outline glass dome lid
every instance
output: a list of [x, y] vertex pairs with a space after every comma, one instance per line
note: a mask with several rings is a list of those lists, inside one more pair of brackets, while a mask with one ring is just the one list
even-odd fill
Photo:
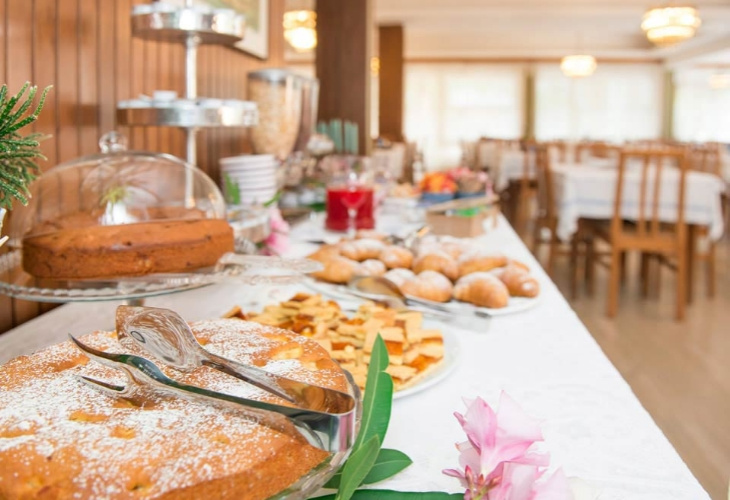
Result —
[[21, 239], [28, 234], [37, 235], [69, 227], [88, 227], [100, 225], [117, 225], [176, 219], [225, 218], [225, 201], [218, 187], [202, 170], [171, 155], [127, 150], [125, 137], [117, 132], [111, 132], [104, 135], [99, 142], [101, 153], [83, 157], [57, 165], [44, 173], [31, 185], [31, 199], [28, 206], [15, 209], [10, 222], [9, 233], [12, 245], [19, 246]]

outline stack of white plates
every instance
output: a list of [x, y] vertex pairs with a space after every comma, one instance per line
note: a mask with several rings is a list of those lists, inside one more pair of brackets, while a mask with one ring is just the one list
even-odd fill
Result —
[[232, 184], [238, 187], [238, 193], [241, 205], [262, 204], [272, 199], [277, 191], [277, 173], [278, 163], [273, 155], [245, 155], [220, 159], [222, 185], [226, 199], [230, 203], [235, 203], [236, 194], [229, 192], [226, 179]]

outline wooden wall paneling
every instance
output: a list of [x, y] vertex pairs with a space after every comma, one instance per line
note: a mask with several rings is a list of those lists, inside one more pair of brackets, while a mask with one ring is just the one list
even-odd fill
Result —
[[[185, 53], [182, 44], [171, 44], [170, 51], [170, 63], [171, 89], [177, 92], [179, 97], [183, 97], [185, 92], [184, 83], [185, 78], [184, 73]], [[185, 154], [185, 142], [184, 131], [181, 129], [175, 128], [171, 130], [171, 135], [170, 153], [180, 158], [184, 158]]]
[[352, 121], [358, 124], [360, 154], [367, 153], [369, 144], [369, 83], [370, 77], [369, 60], [370, 46], [369, 42], [370, 28], [369, 0], [317, 0], [317, 20], [318, 42], [316, 50], [316, 74], [320, 82], [319, 105], [319, 119], [328, 120], [335, 118]]
[[[79, 101], [79, 73], [77, 69], [79, 65], [79, 0], [63, 0], [63, 7], [58, 10], [56, 22], [58, 35], [56, 75], [54, 92], [56, 97], [57, 109], [56, 132], [57, 138], [57, 159], [59, 163], [68, 161], [79, 156], [79, 134], [80, 110]], [[73, 203], [78, 196], [64, 197], [64, 203]]]
[[[6, 82], [6, 67], [7, 59], [6, 55], [7, 45], [7, 28], [6, 4], [5, 0], [0, 0], [0, 34], [0, 85]], [[9, 296], [0, 295], [0, 332], [10, 329], [13, 325], [12, 308], [12, 301]], [[0, 250], [0, 256], [8, 250], [3, 247]], [[1, 232], [4, 235], [6, 231]]]
[[[63, 8], [59, 8], [56, 17], [57, 35], [57, 56], [55, 86], [53, 91], [56, 97], [57, 118], [55, 122], [57, 142], [57, 163], [65, 162], [79, 157], [80, 108], [79, 101], [79, 75], [77, 69], [79, 65], [79, 0], [63, 0]], [[65, 209], [72, 211], [79, 210], [79, 192], [77, 186], [71, 182], [61, 186], [61, 203]]]
[[98, 71], [98, 46], [97, 4], [97, 0], [79, 0], [78, 9], [79, 20], [78, 29], [78, 103], [81, 117], [78, 124], [79, 130], [79, 154], [84, 155], [92, 154], [98, 151], [98, 141], [101, 135], [98, 126], [99, 106], [99, 99], [97, 75]]
[[403, 63], [404, 47], [403, 25], [393, 25], [391, 26], [379, 26], [379, 58], [380, 62], [379, 81], [379, 131], [380, 135], [394, 141], [403, 141], [403, 106], [404, 92], [403, 81], [404, 67]]
[[[146, 50], [146, 42], [138, 38], [131, 37], [130, 44], [130, 70], [131, 74], [130, 83], [130, 90], [129, 99], [136, 98], [145, 92], [144, 86], [146, 79], [147, 68], [145, 56]], [[132, 149], [139, 150], [148, 150], [146, 139], [146, 127], [130, 127], [130, 144]], [[145, 2], [142, 0], [134, 0], [133, 5]]]
[[[115, 63], [114, 74], [116, 83], [114, 101], [114, 109], [119, 101], [131, 98], [131, 82], [132, 78], [131, 69], [132, 65], [131, 54], [132, 49], [130, 40], [131, 38], [131, 31], [130, 14], [132, 7], [132, 2], [129, 0], [116, 0], [116, 4], [114, 24], [115, 34]], [[131, 127], [124, 126], [120, 125], [116, 117], [116, 108], [115, 110], [115, 130], [127, 137], [128, 141], [131, 142]]]
[[[0, 77], [16, 93], [27, 80], [41, 87], [52, 83], [55, 87], [34, 129], [54, 135], [42, 147], [49, 160], [41, 165], [44, 170], [59, 162], [98, 152], [98, 141], [101, 135], [115, 128], [124, 133], [124, 128], [116, 126], [116, 105], [119, 100], [132, 98], [165, 87], [184, 92], [184, 49], [178, 43], [163, 48], [159, 42], [147, 42], [131, 37], [130, 22], [131, 7], [149, 0], [0, 0]], [[201, 96], [246, 99], [246, 72], [264, 67], [281, 66], [283, 61], [283, 43], [281, 22], [285, 0], [270, 0], [270, 56], [265, 62], [236, 49], [224, 47], [203, 47], [201, 51], [199, 88]], [[240, 154], [250, 150], [246, 129], [202, 130], [198, 144], [202, 168], [218, 180], [218, 156]], [[158, 151], [162, 148], [181, 157], [186, 156], [183, 130], [160, 130], [156, 128], [128, 127], [127, 134], [132, 148]], [[0, 332], [35, 316], [40, 309], [37, 304], [0, 297]], [[65, 201], [72, 203], [72, 193], [62, 193]]]
[[99, 127], [101, 135], [114, 130], [116, 125], [115, 106], [116, 88], [117, 82], [115, 73], [116, 42], [115, 37], [115, 3], [107, 0], [99, 0], [97, 13], [98, 39], [97, 37], [98, 49], [97, 55], [98, 63], [97, 69], [98, 95], [100, 103], [99, 110]]
[[[157, 78], [157, 83], [154, 90], [171, 90], [170, 75], [170, 43], [157, 43], [157, 62], [156, 66]], [[158, 127], [158, 151], [166, 153], [170, 153], [171, 147], [171, 139], [170, 135], [171, 129], [168, 127]]]
[[[151, 96], [157, 85], [157, 73], [156, 69], [157, 59], [157, 55], [159, 48], [159, 42], [144, 40], [144, 77], [142, 94]], [[159, 135], [156, 127], [145, 127], [144, 144], [145, 142], [145, 150], [150, 151], [159, 151]]]
[[[34, 23], [34, 2], [25, 2], [9, 1], [6, 5], [6, 36], [6, 49], [7, 71], [6, 78], [9, 93], [16, 93], [26, 81], [32, 81], [34, 65], [33, 50], [35, 44], [33, 31]], [[12, 319], [13, 324], [19, 324], [37, 315], [40, 310], [36, 303], [12, 299], [9, 311], [2, 311], [5, 318], [9, 315]]]

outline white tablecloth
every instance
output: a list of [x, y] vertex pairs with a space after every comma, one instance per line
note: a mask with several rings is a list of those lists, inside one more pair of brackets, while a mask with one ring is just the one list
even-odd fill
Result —
[[[530, 414], [542, 420], [547, 449], [552, 455], [552, 463], [563, 467], [568, 476], [578, 476], [601, 491], [600, 500], [700, 500], [709, 498], [668, 441], [647, 413], [555, 287], [503, 218], [497, 227], [481, 239], [485, 247], [504, 252], [529, 264], [543, 285], [540, 305], [524, 313], [495, 318], [488, 322], [469, 319], [470, 327], [444, 326], [447, 333], [456, 338], [460, 346], [457, 368], [447, 379], [425, 391], [395, 401], [385, 446], [402, 450], [414, 460], [414, 464], [400, 474], [377, 486], [404, 491], [440, 490], [454, 492], [461, 491], [457, 481], [442, 474], [442, 469], [459, 466], [454, 443], [465, 438], [453, 415], [453, 411], [463, 411], [462, 397], [480, 396], [496, 406], [500, 391], [505, 390]], [[65, 305], [0, 336], [0, 361], [66, 338], [68, 332], [82, 333], [95, 329], [112, 327], [115, 302]], [[148, 299], [147, 305], [173, 308], [189, 320], [217, 316], [236, 304], [258, 307], [291, 294], [297, 287], [281, 288], [217, 285], [188, 292]], [[295, 229], [295, 233], [309, 239], [322, 231], [314, 224]], [[291, 253], [302, 255], [314, 247], [298, 243]], [[384, 221], [383, 227], [405, 229], [398, 220]]]
[[[579, 218], [612, 219], [618, 170], [592, 165], [578, 167], [566, 164], [556, 164], [553, 168], [554, 189], [559, 221], [557, 231], [559, 238], [567, 241], [577, 229]], [[710, 227], [710, 238], [717, 239], [721, 237], [724, 229], [721, 196], [725, 189], [723, 181], [714, 175], [698, 172], [688, 172], [686, 180], [685, 207], [685, 219], [687, 223]], [[664, 168], [662, 174], [662, 181], [659, 208], [659, 217], [666, 222], [676, 222], [679, 171], [675, 169]], [[638, 219], [639, 213], [640, 169], [628, 167], [625, 172], [624, 189], [622, 200], [622, 215], [625, 219], [634, 220]], [[652, 196], [651, 181], [648, 185], [645, 213], [647, 217], [651, 214], [650, 204]]]

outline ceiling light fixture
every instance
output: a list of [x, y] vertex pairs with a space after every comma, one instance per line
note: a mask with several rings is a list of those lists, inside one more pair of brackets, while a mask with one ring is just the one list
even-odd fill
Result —
[[709, 87], [716, 90], [730, 88], [730, 73], [718, 73], [712, 74], [709, 78]]
[[284, 36], [288, 43], [298, 52], [305, 52], [310, 51], [316, 47], [317, 43], [316, 20], [316, 13], [311, 10], [292, 10], [284, 13], [283, 23], [284, 31]]
[[663, 47], [670, 46], [686, 40], [695, 36], [697, 29], [701, 26], [701, 21], [696, 8], [689, 6], [682, 6], [668, 5], [666, 6], [652, 8], [645, 13], [642, 20], [641, 27], [649, 40], [656, 45]]
[[560, 66], [564, 74], [569, 77], [576, 78], [586, 77], [592, 75], [595, 71], [597, 67], [597, 63], [595, 57], [588, 55], [570, 55], [562, 58]]

